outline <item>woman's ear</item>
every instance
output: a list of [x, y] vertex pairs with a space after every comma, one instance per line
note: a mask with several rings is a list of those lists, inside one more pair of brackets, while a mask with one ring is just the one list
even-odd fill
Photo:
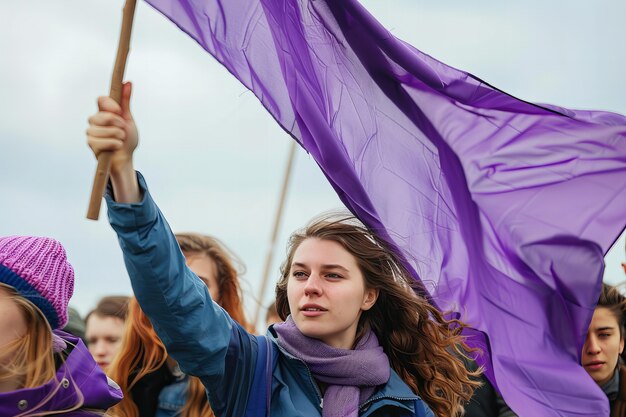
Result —
[[371, 309], [376, 302], [378, 298], [379, 294], [379, 290], [377, 289], [366, 289], [361, 309], [364, 311]]

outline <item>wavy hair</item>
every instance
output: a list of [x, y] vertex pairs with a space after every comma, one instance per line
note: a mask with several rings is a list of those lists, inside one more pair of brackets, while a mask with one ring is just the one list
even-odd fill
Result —
[[448, 320], [424, 298], [415, 294], [421, 288], [404, 266], [396, 252], [383, 240], [351, 216], [328, 215], [314, 220], [303, 229], [293, 234], [289, 241], [287, 258], [281, 267], [281, 275], [276, 287], [276, 303], [278, 312], [283, 321], [290, 314], [287, 292], [291, 266], [296, 251], [302, 242], [308, 239], [328, 240], [338, 243], [354, 257], [363, 275], [366, 287], [379, 290], [378, 299], [372, 308], [362, 313], [358, 326], [355, 344], [369, 329], [373, 330], [390, 361], [391, 366], [412, 390], [426, 401], [438, 417], [458, 416], [463, 412], [463, 403], [470, 399], [474, 390], [480, 383], [471, 379], [479, 375], [481, 371], [471, 372], [466, 369], [462, 360], [472, 350], [465, 343], [461, 332], [466, 325], [458, 320]]
[[[134, 297], [129, 305], [129, 314], [124, 338], [120, 352], [110, 367], [110, 377], [118, 382], [124, 394], [124, 399], [110, 410], [111, 415], [118, 417], [139, 417], [139, 411], [131, 396], [130, 391], [141, 379], [162, 367], [168, 359], [166, 348], [156, 333], [152, 325]], [[238, 278], [239, 272], [235, 265], [242, 265], [232, 253], [217, 239], [209, 236], [192, 233], [176, 234], [177, 240], [182, 251], [186, 256], [203, 255], [213, 260], [216, 266], [216, 275], [220, 296], [216, 302], [222, 306], [232, 318], [249, 331], [253, 331], [253, 327], [245, 320], [241, 291]], [[180, 413], [180, 417], [205, 417], [214, 416], [207, 400], [205, 388], [198, 377], [189, 376], [189, 382], [185, 404]]]

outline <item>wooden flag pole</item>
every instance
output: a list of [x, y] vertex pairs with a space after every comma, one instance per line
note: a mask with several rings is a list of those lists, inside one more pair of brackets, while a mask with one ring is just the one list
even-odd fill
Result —
[[[123, 12], [123, 18], [118, 48], [110, 88], [110, 97], [114, 99], [117, 103], [121, 103], [122, 91], [122, 86], [127, 58], [130, 46], [130, 40], [134, 15], [136, 0], [126, 0]], [[110, 152], [102, 152], [98, 157], [98, 162], [92, 188], [88, 211], [86, 218], [93, 220], [98, 220], [101, 203], [109, 175], [112, 153]]]
[[295, 140], [292, 140], [287, 165], [285, 172], [277, 210], [276, 213], [271, 238], [270, 243], [266, 257], [259, 295], [253, 323], [256, 326], [258, 322], [263, 300], [267, 285], [272, 264], [274, 248], [276, 243], [277, 237], [281, 222], [284, 205], [286, 198], [288, 186], [290, 180], [296, 148], [297, 145]]

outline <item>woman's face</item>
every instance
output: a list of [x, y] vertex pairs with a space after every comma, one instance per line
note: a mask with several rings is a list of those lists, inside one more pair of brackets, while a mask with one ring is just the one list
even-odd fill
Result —
[[[0, 353], [4, 350], [3, 348], [12, 342], [24, 336], [27, 330], [27, 322], [21, 309], [12, 297], [14, 297], [9, 290], [0, 286]], [[0, 357], [0, 362], [9, 359]]]
[[125, 325], [124, 321], [120, 318], [112, 316], [103, 316], [93, 313], [87, 318], [85, 334], [89, 351], [92, 355], [99, 366], [106, 371], [109, 366], [121, 348], [122, 339]]
[[611, 379], [616, 368], [619, 356], [623, 350], [624, 346], [624, 341], [620, 334], [619, 324], [614, 314], [607, 307], [597, 307], [594, 312], [592, 319], [583, 348], [581, 361], [584, 368], [598, 385], [603, 385]]
[[220, 291], [217, 278], [217, 267], [214, 260], [208, 256], [203, 254], [189, 254], [185, 253], [186, 263], [189, 268], [205, 283], [213, 300], [219, 303], [220, 297]]
[[374, 305], [378, 296], [378, 291], [366, 288], [364, 278], [354, 257], [338, 243], [328, 240], [310, 238], [303, 241], [295, 251], [289, 273], [287, 288], [287, 294], [291, 315], [299, 330], [306, 336], [318, 339], [333, 347], [348, 349], [352, 348], [356, 335], [358, 322], [363, 310], [368, 310]]

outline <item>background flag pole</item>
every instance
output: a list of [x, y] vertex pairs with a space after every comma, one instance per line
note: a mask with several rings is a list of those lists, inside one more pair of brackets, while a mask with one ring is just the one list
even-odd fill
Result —
[[[110, 87], [110, 97], [114, 99], [117, 103], [121, 103], [122, 89], [122, 85], [129, 48], [131, 34], [134, 14], [136, 4], [136, 0], [126, 0], [123, 12], [123, 18], [117, 54]], [[98, 157], [98, 162], [94, 179], [87, 215], [87, 219], [96, 220], [99, 218], [100, 207], [106, 184], [108, 180], [112, 153], [110, 152], [102, 152]]]
[[292, 139], [289, 153], [287, 166], [286, 167], [281, 192], [279, 198], [278, 207], [276, 213], [270, 242], [266, 257], [256, 309], [254, 316], [254, 325], [256, 326], [258, 322], [262, 305], [268, 282], [270, 269], [272, 265], [274, 248], [275, 248], [277, 237], [279, 230], [288, 187], [291, 175], [297, 142]]

